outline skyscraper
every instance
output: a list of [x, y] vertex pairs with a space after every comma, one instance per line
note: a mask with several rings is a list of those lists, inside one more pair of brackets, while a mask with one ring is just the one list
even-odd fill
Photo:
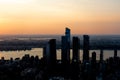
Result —
[[72, 57], [73, 62], [79, 62], [80, 58], [79, 50], [80, 48], [80, 41], [78, 37], [73, 37], [73, 45], [72, 43], [73, 51], [73, 59]]
[[89, 36], [88, 35], [84, 35], [83, 38], [83, 61], [89, 61]]
[[101, 48], [100, 53], [100, 62], [103, 62], [103, 50]]
[[46, 53], [46, 47], [47, 46], [43, 47], [43, 59], [46, 60], [46, 56], [47, 58]]
[[50, 59], [53, 65], [54, 63], [55, 65], [57, 57], [56, 54], [56, 40], [55, 39], [51, 39], [49, 42], [50, 48]]
[[45, 64], [48, 65], [49, 65], [50, 61], [50, 45], [48, 43], [43, 49], [43, 59], [45, 60]]
[[92, 55], [92, 62], [93, 64], [96, 63], [96, 52], [93, 52]]
[[67, 38], [66, 36], [62, 36], [62, 47], [61, 45], [62, 49], [62, 63], [65, 64], [69, 63], [69, 58], [70, 56], [68, 52], [68, 48], [66, 47], [68, 47]]
[[57, 59], [56, 54], [56, 40], [55, 39], [51, 39], [48, 43], [43, 49], [43, 56], [47, 64], [55, 64], [56, 62], [56, 57]]
[[68, 28], [66, 28], [65, 35], [67, 38], [68, 43], [70, 44], [71, 40], [71, 36], [70, 29]]
[[117, 57], [117, 50], [115, 48], [114, 53], [114, 58]]
[[71, 29], [67, 28], [66, 27], [65, 36], [62, 36], [62, 42], [61, 40], [62, 44], [62, 62], [66, 64], [70, 63], [70, 44], [71, 40], [70, 37], [71, 39], [70, 35], [71, 37], [70, 30]]

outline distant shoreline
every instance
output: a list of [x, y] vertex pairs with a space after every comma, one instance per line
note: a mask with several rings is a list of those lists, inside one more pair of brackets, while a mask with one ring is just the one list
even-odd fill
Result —
[[[23, 49], [19, 50], [0, 50], [0, 52], [4, 52], [3, 51], [7, 52], [12, 51], [30, 51], [34, 49], [37, 49], [35, 48], [30, 48], [32, 49], [21, 50]], [[116, 49], [103, 49], [102, 48], [103, 52], [105, 50], [111, 50], [111, 51]], [[100, 49], [89, 49], [92, 50], [102, 50]], [[60, 50], [62, 48], [57, 48], [57, 50]], [[40, 50], [42, 48], [41, 46]], [[120, 49], [118, 49], [116, 50], [120, 50]], [[84, 49], [79, 49], [82, 50]], [[71, 47], [71, 49], [72, 49], [72, 48]]]

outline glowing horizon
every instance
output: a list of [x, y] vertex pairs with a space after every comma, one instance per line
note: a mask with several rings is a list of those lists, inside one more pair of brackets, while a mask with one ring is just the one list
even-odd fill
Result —
[[120, 34], [120, 11], [119, 6], [120, 0], [51, 0], [53, 1], [47, 0], [42, 0], [44, 1], [36, 0], [0, 0], [0, 35], [5, 34], [62, 34], [64, 33], [64, 29], [65, 27], [69, 27], [71, 29], [73, 34]]

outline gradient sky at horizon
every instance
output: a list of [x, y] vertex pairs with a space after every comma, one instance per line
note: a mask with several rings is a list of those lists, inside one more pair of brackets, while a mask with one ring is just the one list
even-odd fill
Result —
[[67, 27], [71, 28], [73, 34], [120, 34], [120, 0], [0, 0], [0, 34], [63, 34], [64, 32], [64, 28]]

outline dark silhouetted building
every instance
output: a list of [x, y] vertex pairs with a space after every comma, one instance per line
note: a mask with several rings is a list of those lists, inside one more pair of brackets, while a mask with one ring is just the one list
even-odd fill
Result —
[[72, 57], [73, 62], [79, 62], [80, 58], [79, 50], [80, 48], [80, 41], [78, 37], [73, 37], [73, 43], [72, 48], [73, 46], [73, 59]]
[[117, 50], [115, 48], [114, 53], [114, 58], [117, 57]]
[[89, 36], [88, 35], [84, 35], [83, 38], [83, 61], [89, 61]]
[[46, 51], [46, 47], [47, 46], [43, 47], [43, 58], [46, 59], [47, 58]]
[[56, 54], [56, 40], [55, 39], [51, 39], [49, 42], [50, 50], [50, 59], [53, 64], [57, 63], [56, 62], [57, 57]]
[[103, 50], [101, 48], [100, 53], [100, 62], [103, 62]]
[[50, 51], [50, 45], [48, 43], [43, 49], [43, 58], [45, 62], [46, 65], [49, 65], [50, 63], [50, 54], [51, 56]]
[[92, 55], [92, 61], [91, 59], [92, 63], [96, 63], [96, 52], [93, 52]]
[[66, 28], [65, 35], [67, 38], [68, 43], [70, 44], [71, 40], [71, 33], [69, 28]]
[[62, 36], [62, 63], [65, 64], [69, 63], [70, 59], [70, 55], [68, 51], [68, 46], [66, 45], [68, 45], [67, 41], [67, 37], [66, 36]]
[[66, 27], [65, 36], [62, 36], [62, 42], [61, 40], [62, 44], [62, 63], [69, 64], [70, 62], [70, 47], [71, 39], [70, 35], [71, 37], [70, 30], [71, 29], [67, 28]]
[[56, 64], [57, 57], [56, 56], [56, 40], [55, 39], [51, 39], [46, 46], [46, 47], [43, 48], [43, 57], [45, 60], [47, 64]]
[[67, 46], [66, 44], [67, 48], [67, 59], [69, 62], [70, 64], [70, 51], [71, 39], [71, 32], [69, 28], [66, 28], [65, 35], [67, 39]]
[[46, 65], [47, 63], [47, 66], [50, 62], [50, 54], [49, 50], [50, 50], [49, 44], [48, 44], [44, 47], [43, 48], [43, 58], [45, 62]]

